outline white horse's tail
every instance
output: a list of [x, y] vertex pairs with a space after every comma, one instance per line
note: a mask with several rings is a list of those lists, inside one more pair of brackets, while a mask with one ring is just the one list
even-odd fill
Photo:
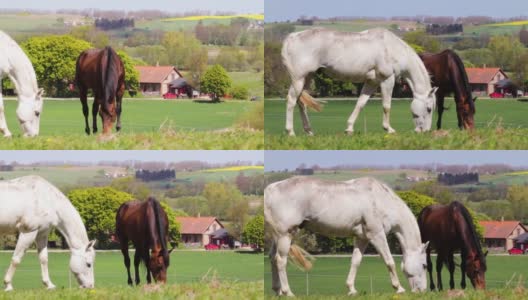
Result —
[[321, 112], [323, 107], [322, 103], [318, 101], [307, 93], [307, 92], [303, 90], [298, 100], [299, 101], [301, 101], [306, 107], [310, 108], [315, 111], [320, 112]]
[[307, 252], [307, 251], [300, 247], [296, 245], [292, 244], [289, 251], [288, 255], [290, 258], [292, 263], [300, 269], [307, 271], [311, 270], [312, 266], [312, 262], [315, 258]]
[[[289, 53], [289, 49], [293, 36], [298, 33], [292, 33], [286, 37], [283, 43], [281, 53], [283, 63], [287, 70], [290, 75], [291, 80], [293, 81], [295, 77], [293, 74], [294, 67], [290, 60], [292, 59]], [[295, 91], [301, 96], [297, 99], [298, 103], [299, 101], [307, 107], [317, 112], [321, 112], [323, 107], [322, 103], [318, 101], [307, 93], [304, 89], [300, 91]]]

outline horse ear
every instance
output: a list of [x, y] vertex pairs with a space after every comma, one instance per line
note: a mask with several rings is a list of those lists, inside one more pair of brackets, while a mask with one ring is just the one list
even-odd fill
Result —
[[429, 93], [429, 97], [430, 97], [435, 94], [438, 89], [438, 87], [433, 87]]
[[422, 253], [425, 253], [426, 249], [427, 249], [430, 242], [431, 241], [427, 241], [427, 242], [423, 244]]
[[90, 250], [89, 249], [94, 247], [97, 241], [98, 240], [93, 239], [95, 240], [91, 240], [86, 247], [86, 251]]

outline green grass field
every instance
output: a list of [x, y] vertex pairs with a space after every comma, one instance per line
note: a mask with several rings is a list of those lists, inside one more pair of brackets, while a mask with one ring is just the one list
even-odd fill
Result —
[[[263, 280], [263, 256], [259, 254], [245, 254], [226, 251], [207, 252], [203, 251], [177, 251], [172, 252], [167, 283], [172, 284], [178, 284], [186, 282], [198, 282], [204, 279], [215, 278], [220, 281], [235, 282], [250, 282]], [[97, 252], [95, 263], [95, 284], [97, 288], [105, 287], [127, 286], [127, 280], [126, 269], [123, 263], [123, 257], [119, 250], [112, 252]], [[13, 280], [14, 289], [43, 289], [41, 282], [40, 267], [37, 256], [35, 252], [28, 252], [19, 266]], [[64, 252], [60, 253], [52, 252], [49, 256], [49, 270], [52, 281], [58, 288], [66, 288], [70, 287], [69, 253]], [[8, 267], [12, 253], [6, 251], [0, 253], [0, 269], [3, 273]], [[142, 265], [140, 273], [141, 281], [145, 282], [146, 274]], [[77, 287], [74, 276], [71, 280], [72, 287]]]
[[[0, 148], [5, 149], [263, 149], [263, 132], [256, 130], [237, 127], [238, 122], [257, 108], [257, 103], [246, 101], [227, 101], [217, 104], [199, 103], [187, 100], [164, 101], [158, 100], [123, 100], [122, 131], [112, 139], [106, 140], [100, 139], [100, 135], [96, 137], [84, 134], [84, 119], [79, 101], [75, 100], [45, 100], [40, 127], [40, 136], [32, 139], [24, 139], [20, 137], [21, 133], [15, 113], [17, 101], [5, 101], [6, 109], [5, 113], [9, 127], [14, 136], [10, 139], [0, 138]], [[99, 133], [102, 129], [100, 118], [98, 117]]]
[[[288, 265], [288, 274], [289, 282], [293, 292], [300, 297], [307, 294], [316, 296], [339, 295], [346, 296], [348, 289], [345, 283], [350, 267], [350, 256], [342, 257], [319, 257], [315, 260], [313, 269], [308, 273], [302, 272], [292, 265]], [[486, 275], [486, 284], [488, 290], [500, 289], [509, 286], [516, 287], [520, 278], [524, 288], [528, 287], [526, 280], [528, 276], [528, 256], [488, 256], [487, 262], [488, 268]], [[385, 293], [389, 298], [395, 295], [390, 283], [388, 272], [381, 258], [369, 256], [364, 258], [357, 273], [356, 288], [360, 294]], [[274, 294], [271, 288], [271, 273], [269, 260], [267, 257], [264, 264], [265, 282], [265, 294], [269, 296]], [[401, 257], [395, 257], [399, 280], [408, 291], [408, 281], [402, 273], [400, 267]], [[444, 289], [449, 287], [449, 276], [445, 265], [442, 274]], [[460, 289], [460, 270], [458, 267], [455, 276], [455, 287]], [[469, 279], [466, 284], [471, 288]], [[436, 257], [432, 257], [434, 262]]]
[[[410, 100], [397, 100], [392, 102], [391, 119], [391, 125], [398, 133], [390, 135], [386, 134], [381, 125], [382, 117], [381, 101], [372, 98], [367, 104], [360, 114], [355, 125], [355, 132], [353, 136], [345, 136], [346, 121], [354, 109], [355, 101], [351, 100], [328, 101], [321, 113], [309, 112], [315, 136], [311, 137], [305, 135], [302, 129], [302, 123], [296, 108], [294, 116], [296, 137], [291, 138], [286, 136], [284, 132], [285, 120], [285, 102], [267, 100], [265, 107], [265, 137], [266, 149], [524, 149], [528, 148], [528, 122], [525, 115], [528, 103], [514, 100], [478, 100], [476, 104], [475, 126], [477, 130], [471, 133], [458, 130], [455, 108], [452, 99], [446, 99], [446, 106], [451, 108], [444, 112], [443, 125], [444, 130], [418, 134], [413, 131], [413, 123], [410, 111]], [[436, 128], [436, 112], [433, 123], [432, 128]]]

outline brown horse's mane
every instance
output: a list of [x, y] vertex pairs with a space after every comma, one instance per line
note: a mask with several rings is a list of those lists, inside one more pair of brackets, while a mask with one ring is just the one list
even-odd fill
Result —
[[150, 202], [153, 208], [155, 216], [156, 221], [157, 229], [159, 236], [160, 241], [162, 248], [162, 252], [164, 257], [165, 263], [167, 267], [169, 266], [168, 251], [166, 242], [164, 236], [165, 238], [166, 232], [165, 234], [165, 229], [162, 223], [161, 213], [160, 212], [162, 209], [159, 203], [155, 198], [151, 197], [149, 197], [147, 201]]
[[[474, 225], [473, 220], [469, 212], [466, 207], [459, 202], [455, 201], [450, 204], [451, 209], [452, 208], [456, 208], [459, 210], [463, 217], [469, 229], [471, 237], [477, 252], [478, 256], [482, 263], [485, 271], [486, 268], [486, 263], [485, 256], [483, 253], [476, 229]], [[468, 250], [470, 249], [465, 249]]]
[[[105, 52], [107, 61], [106, 62], [106, 66], [101, 60], [102, 73], [103, 93], [103, 103], [108, 109], [108, 105], [114, 100], [113, 95], [115, 95], [117, 89], [119, 77], [119, 73], [117, 69], [117, 65], [119, 62], [115, 60], [117, 55], [111, 47], [107, 46], [102, 50]], [[104, 55], [103, 58], [104, 61]]]
[[451, 57], [457, 66], [458, 71], [462, 77], [464, 85], [464, 88], [467, 95], [466, 96], [467, 101], [473, 111], [475, 109], [474, 105], [474, 101], [473, 101], [471, 88], [469, 84], [469, 81], [463, 62], [459, 56], [452, 50], [448, 49], [443, 52], [447, 52], [449, 58], [450, 57]]

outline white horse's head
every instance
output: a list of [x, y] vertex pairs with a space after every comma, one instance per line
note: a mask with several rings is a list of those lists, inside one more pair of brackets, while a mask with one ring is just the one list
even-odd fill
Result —
[[16, 113], [21, 127], [24, 133], [23, 135], [30, 137], [36, 136], [39, 134], [40, 120], [40, 116], [42, 111], [43, 105], [43, 100], [42, 98], [44, 91], [41, 87], [36, 94], [30, 97], [19, 95], [19, 104]]
[[76, 249], [72, 249], [72, 253], [70, 261], [70, 269], [76, 278], [81, 288], [94, 288], [94, 271], [95, 251], [94, 246], [97, 240], [91, 240], [84, 248]]
[[434, 87], [427, 95], [414, 95], [411, 105], [411, 109], [415, 126], [415, 131], [420, 132], [429, 131], [431, 127], [432, 123], [433, 114], [436, 102], [436, 96], [435, 94], [438, 88]]
[[427, 271], [426, 250], [428, 246], [429, 242], [421, 245], [418, 249], [406, 252], [403, 258], [402, 265], [402, 270], [405, 275], [408, 279], [410, 287], [412, 292], [421, 292], [427, 290]]

